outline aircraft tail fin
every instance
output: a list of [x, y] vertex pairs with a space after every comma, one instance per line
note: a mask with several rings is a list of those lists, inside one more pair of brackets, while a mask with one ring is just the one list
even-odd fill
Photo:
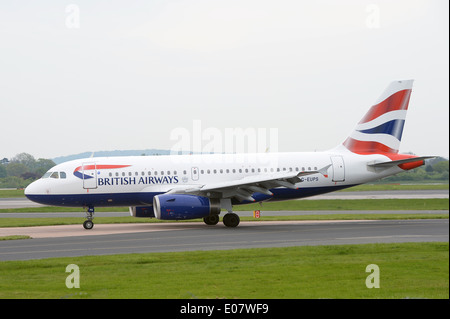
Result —
[[359, 154], [397, 154], [399, 150], [411, 92], [412, 90], [413, 80], [404, 80], [400, 81], [395, 81], [390, 84], [376, 102], [369, 110], [356, 127], [349, 137], [345, 140], [343, 144], [349, 151]]

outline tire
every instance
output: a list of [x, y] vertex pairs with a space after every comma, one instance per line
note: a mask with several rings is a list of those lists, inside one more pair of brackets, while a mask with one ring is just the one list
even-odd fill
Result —
[[210, 215], [203, 218], [204, 223], [207, 225], [216, 225], [219, 221], [219, 215], [215, 214], [214, 215]]
[[94, 224], [91, 220], [87, 220], [83, 223], [83, 227], [87, 230], [89, 230], [93, 228]]
[[223, 222], [225, 226], [230, 227], [237, 227], [239, 224], [240, 223], [240, 219], [238, 215], [233, 213], [227, 213], [223, 218]]

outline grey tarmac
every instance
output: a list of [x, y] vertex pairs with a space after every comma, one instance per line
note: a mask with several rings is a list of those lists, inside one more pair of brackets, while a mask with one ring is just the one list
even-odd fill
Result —
[[[210, 226], [196, 222], [184, 222], [169, 223], [97, 225], [91, 230], [84, 230], [80, 225], [25, 227], [29, 230], [39, 228], [42, 238], [19, 240], [0, 241], [0, 261], [38, 259], [56, 257], [68, 257], [97, 255], [208, 250], [222, 250], [248, 248], [279, 247], [314, 245], [328, 245], [378, 243], [449, 241], [449, 219], [431, 220], [410, 220], [328, 221], [242, 222], [237, 228], [229, 228], [222, 225]], [[1, 228], [0, 236], [4, 236], [4, 231], [8, 228]], [[33, 236], [40, 237], [35, 232]]]

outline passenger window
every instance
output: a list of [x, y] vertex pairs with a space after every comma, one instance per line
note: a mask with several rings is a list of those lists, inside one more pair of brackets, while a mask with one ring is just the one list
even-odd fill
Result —
[[50, 178], [53, 178], [58, 179], [59, 177], [59, 176], [58, 172], [53, 172], [50, 176]]
[[65, 179], [66, 177], [66, 173], [64, 172], [60, 172], [60, 177], [61, 179]]

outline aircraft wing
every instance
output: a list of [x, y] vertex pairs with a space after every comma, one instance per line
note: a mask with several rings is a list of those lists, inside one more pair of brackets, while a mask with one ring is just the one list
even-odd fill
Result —
[[296, 183], [302, 182], [302, 177], [305, 176], [319, 173], [327, 177], [328, 177], [327, 172], [331, 164], [330, 164], [318, 170], [305, 171], [297, 173], [292, 171], [288, 172], [280, 172], [253, 176], [249, 176], [236, 180], [200, 185], [196, 187], [180, 188], [174, 188], [167, 192], [169, 194], [195, 194], [195, 195], [211, 197], [213, 195], [222, 199], [227, 198], [235, 198], [241, 201], [256, 201], [252, 196], [253, 193], [257, 192], [268, 195], [274, 195], [270, 191], [271, 188], [281, 187], [285, 187], [293, 189], [298, 189]]

